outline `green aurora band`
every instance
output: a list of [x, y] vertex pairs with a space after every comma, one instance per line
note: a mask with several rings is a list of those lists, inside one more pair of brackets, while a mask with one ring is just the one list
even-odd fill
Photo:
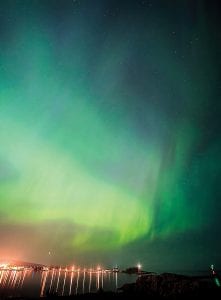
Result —
[[[134, 28], [130, 22], [133, 15], [122, 15], [111, 28], [106, 24], [106, 35], [102, 35], [102, 19], [96, 18], [100, 11], [92, 10], [93, 19], [86, 20], [77, 15], [73, 18], [69, 9], [57, 29], [53, 18], [48, 18], [51, 7], [35, 1], [23, 11], [19, 4], [11, 12], [15, 19], [6, 31], [0, 58], [1, 67], [0, 74], [0, 208], [1, 224], [38, 227], [43, 224], [58, 224], [61, 239], [64, 223], [73, 230], [65, 244], [69, 252], [110, 251], [143, 238], [148, 241], [158, 238], [166, 238], [177, 233], [206, 229], [214, 218], [214, 213], [220, 206], [217, 201], [221, 165], [220, 140], [206, 132], [217, 132], [210, 124], [216, 113], [210, 102], [219, 74], [215, 66], [216, 48], [210, 42], [215, 34], [202, 17], [190, 28], [184, 29], [176, 50], [183, 59], [178, 60], [174, 54], [174, 45], [167, 33], [171, 31], [170, 25], [164, 26], [164, 18], [157, 24], [141, 15], [147, 29], [143, 30], [135, 15]], [[207, 84], [210, 77], [214, 77], [214, 83]], [[150, 76], [156, 71], [157, 80]], [[190, 38], [194, 43], [185, 45]], [[158, 34], [154, 39], [152, 31]]]

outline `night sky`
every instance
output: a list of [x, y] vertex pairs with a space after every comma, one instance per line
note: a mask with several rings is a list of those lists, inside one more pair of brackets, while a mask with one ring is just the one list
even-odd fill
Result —
[[189, 0], [56, 0], [11, 0], [0, 3], [0, 256], [37, 262], [65, 264], [73, 262], [80, 265], [130, 266], [140, 262], [145, 269], [169, 271], [174, 270], [208, 269], [211, 263], [221, 267], [221, 125], [221, 26], [219, 1]]

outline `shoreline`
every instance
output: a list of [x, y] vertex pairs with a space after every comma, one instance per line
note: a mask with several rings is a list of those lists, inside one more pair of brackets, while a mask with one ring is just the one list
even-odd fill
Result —
[[126, 283], [115, 291], [106, 291], [101, 288], [96, 292], [93, 292], [81, 294], [75, 294], [60, 296], [54, 292], [47, 291], [43, 297], [27, 297], [21, 296], [14, 297], [0, 294], [0, 300], [6, 300], [10, 299], [15, 300], [27, 300], [54, 299], [104, 299], [150, 299], [148, 300], [157, 299], [176, 299], [180, 300], [189, 299], [221, 299], [221, 288], [215, 284], [215, 279], [220, 277], [214, 277], [213, 275], [203, 276], [189, 276], [172, 273], [152, 274], [140, 274], [135, 283]]

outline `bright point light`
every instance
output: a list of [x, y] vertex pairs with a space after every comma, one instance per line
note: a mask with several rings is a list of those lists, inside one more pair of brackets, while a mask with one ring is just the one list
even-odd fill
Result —
[[137, 268], [140, 270], [142, 266], [140, 263], [138, 265], [137, 263]]
[[7, 263], [2, 263], [1, 265], [0, 263], [0, 268], [4, 268], [3, 269], [8, 267], [9, 264]]

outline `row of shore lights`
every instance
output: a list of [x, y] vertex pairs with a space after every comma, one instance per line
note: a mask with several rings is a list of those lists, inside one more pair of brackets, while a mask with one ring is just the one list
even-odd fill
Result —
[[[137, 265], [138, 271], [139, 273], [141, 270], [142, 266], [139, 262]], [[97, 271], [101, 271], [102, 269], [99, 265], [97, 268]], [[73, 265], [72, 267], [72, 271], [75, 269]], [[85, 267], [84, 270], [85, 271], [86, 271]], [[79, 270], [79, 269], [78, 268], [78, 270]]]

